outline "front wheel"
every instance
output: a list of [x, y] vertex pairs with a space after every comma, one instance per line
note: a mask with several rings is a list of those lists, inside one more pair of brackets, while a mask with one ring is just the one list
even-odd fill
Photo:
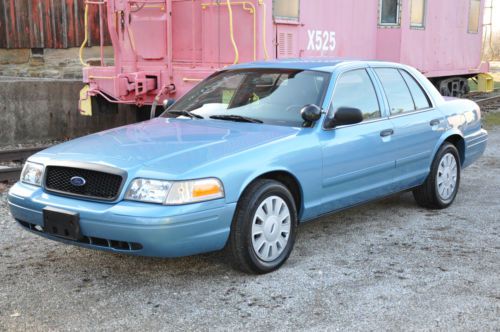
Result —
[[430, 173], [424, 184], [413, 190], [413, 194], [418, 204], [424, 207], [434, 209], [442, 209], [450, 206], [453, 202], [457, 194], [460, 182], [460, 160], [458, 151], [455, 146], [449, 143], [445, 143], [440, 147], [432, 164]]
[[236, 267], [245, 272], [261, 274], [271, 272], [279, 268], [288, 258], [293, 248], [297, 226], [297, 214], [294, 200], [290, 192], [282, 183], [272, 180], [256, 180], [245, 192], [238, 203], [237, 211], [234, 218], [229, 241], [229, 246]]

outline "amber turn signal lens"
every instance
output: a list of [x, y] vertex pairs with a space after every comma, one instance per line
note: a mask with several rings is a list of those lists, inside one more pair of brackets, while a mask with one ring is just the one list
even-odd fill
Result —
[[195, 197], [203, 197], [207, 196], [214, 195], [221, 193], [221, 189], [219, 185], [217, 183], [211, 182], [206, 182], [208, 183], [204, 183], [196, 184], [193, 189], [192, 196]]

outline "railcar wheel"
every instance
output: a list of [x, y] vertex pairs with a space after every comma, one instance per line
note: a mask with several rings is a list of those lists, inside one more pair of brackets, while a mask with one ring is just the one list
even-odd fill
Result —
[[440, 148], [432, 164], [430, 173], [424, 184], [413, 190], [413, 194], [418, 204], [424, 207], [434, 209], [442, 209], [450, 206], [453, 202], [457, 194], [460, 182], [460, 175], [461, 171], [459, 153], [455, 146], [449, 143], [445, 143]]
[[280, 267], [289, 257], [294, 245], [297, 227], [297, 213], [293, 197], [289, 190], [280, 182], [265, 179], [254, 182], [245, 192], [238, 203], [237, 210], [233, 222], [229, 242], [229, 246], [235, 266], [245, 272], [261, 274], [272, 272]]

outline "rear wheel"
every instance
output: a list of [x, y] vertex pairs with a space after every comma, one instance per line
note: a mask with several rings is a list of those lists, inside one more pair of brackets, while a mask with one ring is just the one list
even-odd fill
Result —
[[271, 272], [279, 268], [288, 258], [293, 248], [297, 225], [297, 213], [293, 198], [289, 190], [280, 182], [264, 179], [255, 182], [249, 186], [238, 203], [238, 207], [234, 218], [229, 241], [229, 246], [236, 267], [243, 271], [261, 274]]
[[431, 171], [427, 179], [421, 186], [414, 189], [413, 194], [418, 204], [426, 208], [441, 209], [448, 207], [452, 204], [457, 194], [460, 182], [460, 160], [458, 152], [455, 146], [449, 143], [445, 143], [441, 147], [436, 155], [431, 167]]

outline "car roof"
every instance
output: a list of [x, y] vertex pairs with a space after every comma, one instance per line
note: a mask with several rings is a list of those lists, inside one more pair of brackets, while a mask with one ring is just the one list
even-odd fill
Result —
[[401, 67], [401, 64], [382, 61], [363, 60], [355, 59], [329, 58], [294, 58], [290, 59], [281, 59], [262, 61], [251, 62], [242, 64], [232, 65], [226, 68], [231, 70], [240, 69], [252, 69], [267, 68], [288, 69], [311, 70], [323, 71], [328, 72], [332, 72], [341, 65], [362, 65], [369, 66], [375, 64], [382, 64], [397, 67]]

